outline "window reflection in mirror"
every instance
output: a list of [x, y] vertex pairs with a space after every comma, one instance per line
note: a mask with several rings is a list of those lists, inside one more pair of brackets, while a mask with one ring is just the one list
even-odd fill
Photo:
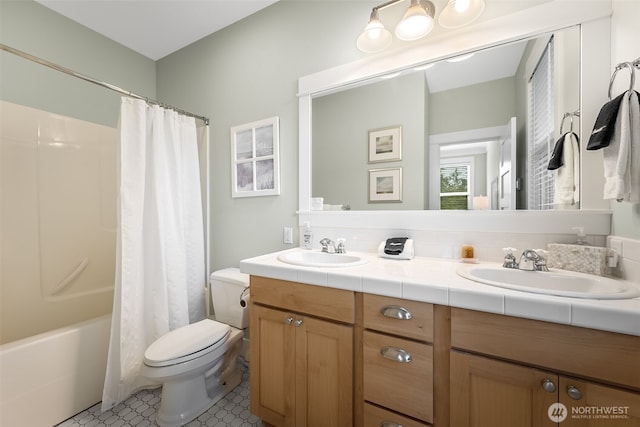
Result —
[[[528, 165], [534, 132], [547, 132], [536, 149], [545, 154], [536, 162], [543, 167], [560, 135], [560, 124], [564, 113], [578, 110], [580, 101], [580, 27], [571, 27], [554, 33], [477, 52], [473, 56], [457, 62], [441, 61], [428, 68], [406, 70], [395, 78], [370, 80], [368, 84], [313, 98], [312, 106], [312, 196], [322, 197], [327, 205], [349, 205], [353, 210], [392, 209], [412, 210], [440, 209], [443, 202], [442, 188], [441, 169], [461, 158], [471, 158], [473, 165], [468, 173], [466, 195], [466, 209], [576, 209], [580, 203], [554, 204], [553, 187], [556, 172], [543, 168], [536, 172]], [[402, 167], [403, 183], [402, 202], [378, 204], [369, 202], [368, 171], [372, 169]], [[401, 125], [402, 159], [381, 163], [368, 163], [369, 131]], [[532, 79], [537, 69], [540, 76], [541, 62], [550, 40], [553, 40], [551, 84], [544, 115], [549, 118], [543, 125], [532, 121], [533, 110]], [[536, 204], [534, 194], [544, 186], [544, 201]], [[464, 210], [464, 203], [450, 205]]]

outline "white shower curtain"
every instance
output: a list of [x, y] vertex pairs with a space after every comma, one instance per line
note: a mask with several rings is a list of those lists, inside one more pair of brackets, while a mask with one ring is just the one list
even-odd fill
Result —
[[102, 405], [103, 411], [111, 408], [139, 389], [152, 385], [140, 373], [146, 348], [156, 339], [169, 331], [205, 317], [205, 292], [204, 239], [197, 141], [195, 119], [139, 100], [123, 97], [121, 101], [119, 157], [119, 178], [117, 256], [112, 326]]

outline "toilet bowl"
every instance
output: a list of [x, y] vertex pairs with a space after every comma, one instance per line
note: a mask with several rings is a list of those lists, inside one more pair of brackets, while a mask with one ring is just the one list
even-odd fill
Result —
[[[214, 296], [214, 311], [224, 314], [221, 318], [232, 319], [227, 312], [232, 311], [238, 321], [232, 320], [230, 325], [209, 318], [176, 329], [162, 336], [149, 346], [145, 352], [142, 375], [148, 379], [162, 384], [161, 404], [156, 416], [156, 423], [162, 427], [175, 427], [184, 425], [199, 416], [234, 388], [241, 382], [241, 372], [237, 366], [237, 360], [242, 348], [243, 329], [247, 326], [243, 315], [237, 315], [235, 307], [230, 306], [231, 301], [225, 301], [225, 304], [216, 304]], [[224, 292], [228, 295], [236, 294], [235, 303], [245, 312], [247, 307], [241, 307], [240, 302], [248, 285], [248, 276], [242, 274], [236, 269], [227, 269], [211, 274], [210, 289], [216, 288], [220, 293], [220, 288], [225, 288]]]

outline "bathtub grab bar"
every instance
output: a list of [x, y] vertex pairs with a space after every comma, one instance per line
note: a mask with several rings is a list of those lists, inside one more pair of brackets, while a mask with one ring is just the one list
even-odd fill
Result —
[[89, 262], [89, 258], [85, 256], [81, 261], [77, 267], [63, 280], [54, 287], [50, 295], [56, 295], [65, 289], [81, 272], [85, 269]]

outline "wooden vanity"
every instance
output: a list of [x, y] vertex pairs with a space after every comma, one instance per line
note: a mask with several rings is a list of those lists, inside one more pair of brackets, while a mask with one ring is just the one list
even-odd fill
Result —
[[251, 275], [251, 352], [250, 356], [251, 412], [261, 418], [266, 425], [297, 427], [365, 426], [404, 427], [434, 426], [438, 427], [499, 426], [585, 426], [640, 427], [640, 337], [383, 296]]

